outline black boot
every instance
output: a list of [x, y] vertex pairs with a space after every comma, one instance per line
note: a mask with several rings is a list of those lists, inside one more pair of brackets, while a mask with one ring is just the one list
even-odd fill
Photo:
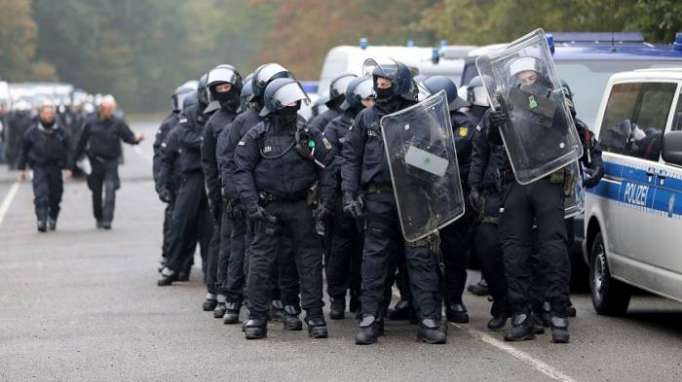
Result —
[[47, 223], [44, 221], [38, 221], [37, 224], [37, 228], [38, 232], [44, 233], [47, 232]]
[[335, 320], [340, 320], [345, 318], [345, 298], [332, 298], [330, 306], [330, 319]]
[[57, 223], [57, 219], [55, 218], [49, 218], [48, 221], [48, 226], [50, 231], [55, 231], [56, 229]]
[[161, 272], [161, 279], [157, 281], [157, 285], [160, 286], [168, 286], [172, 285], [173, 282], [178, 281], [178, 273], [176, 273], [172, 271], [167, 268], [163, 268], [165, 269]]
[[318, 312], [308, 313], [305, 320], [308, 328], [309, 337], [314, 338], [328, 338], [328, 333], [327, 326], [325, 321], [321, 310]]
[[405, 321], [410, 320], [414, 318], [414, 312], [409, 302], [405, 300], [399, 300], [395, 305], [393, 309], [388, 311], [388, 319], [398, 321]]
[[203, 311], [213, 311], [216, 307], [218, 303], [217, 300], [214, 295], [209, 294], [206, 298], [202, 306]]
[[179, 272], [178, 274], [177, 281], [181, 282], [185, 282], [189, 281], [190, 277], [190, 271], [185, 271], [187, 272]]
[[569, 317], [576, 317], [577, 315], [577, 311], [575, 307], [571, 304], [572, 305], [569, 305], [567, 309], [567, 313]]
[[515, 313], [512, 319], [512, 325], [510, 329], [505, 333], [504, 338], [505, 341], [518, 341], [531, 340], [535, 338], [534, 329], [534, 321], [532, 313], [527, 313], [523, 312], [521, 313]]
[[222, 302], [218, 302], [218, 303], [215, 308], [213, 314], [215, 319], [222, 319], [224, 316], [226, 312], [226, 303]]
[[267, 337], [267, 321], [259, 318], [249, 319], [244, 325], [243, 330], [245, 334], [245, 339], [261, 339]]
[[549, 327], [550, 325], [551, 315], [552, 317], [551, 305], [549, 301], [545, 301], [542, 305], [541, 310], [541, 316], [542, 322], [544, 327]]
[[282, 321], [284, 318], [284, 308], [283, 304], [281, 300], [273, 300], [271, 304], [270, 313], [270, 319], [274, 321]]
[[445, 344], [447, 340], [447, 336], [444, 330], [440, 327], [440, 322], [434, 319], [423, 319], [419, 324], [417, 335], [417, 339], [422, 342], [430, 344]]
[[226, 302], [226, 311], [223, 317], [223, 323], [227, 325], [239, 323], [240, 303], [234, 302]]
[[543, 320], [540, 315], [536, 313], [536, 314], [533, 315], [534, 333], [536, 335], [543, 335], [545, 332], [545, 326]]
[[488, 329], [492, 331], [498, 331], [504, 328], [506, 324], [508, 317], [509, 316], [503, 315], [498, 315], [500, 316], [495, 316], [491, 318], [487, 324]]
[[568, 328], [568, 319], [564, 317], [553, 316], [550, 321], [550, 325], [552, 333], [552, 343], [568, 343], [570, 340], [570, 336]]
[[101, 228], [105, 230], [110, 230], [112, 227], [112, 225], [110, 221], [102, 221], [101, 224]]
[[284, 307], [282, 316], [283, 328], [285, 330], [294, 331], [298, 331], [302, 330], [302, 322], [299, 317], [299, 310], [293, 306], [288, 305]]
[[458, 304], [452, 304], [446, 308], [446, 314], [448, 321], [455, 323], [469, 323], [469, 316], [466, 307], [461, 303]]
[[365, 316], [360, 322], [357, 330], [355, 336], [355, 345], [367, 345], [376, 343], [378, 335], [377, 328], [377, 322], [374, 316]]

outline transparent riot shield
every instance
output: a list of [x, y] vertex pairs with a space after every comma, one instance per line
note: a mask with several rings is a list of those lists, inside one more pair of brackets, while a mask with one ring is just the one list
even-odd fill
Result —
[[405, 240], [411, 242], [424, 238], [459, 218], [465, 213], [465, 206], [446, 95], [443, 90], [419, 103], [395, 113], [382, 117], [380, 123], [402, 230]]
[[506, 113], [508, 120], [500, 129], [503, 142], [509, 157], [516, 180], [521, 184], [529, 184], [579, 159], [582, 154], [582, 147], [578, 134], [566, 103], [548, 46], [545, 34], [540, 28], [513, 42], [503, 49], [476, 58], [476, 66], [481, 76], [489, 76], [492, 80], [484, 83], [493, 107]]

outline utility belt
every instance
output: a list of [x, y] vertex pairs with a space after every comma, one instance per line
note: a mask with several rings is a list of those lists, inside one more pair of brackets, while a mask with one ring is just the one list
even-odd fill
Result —
[[262, 206], [264, 206], [272, 202], [292, 202], [305, 201], [308, 196], [308, 190], [298, 193], [287, 195], [277, 195], [263, 191], [258, 193], [258, 196]]
[[376, 194], [389, 193], [393, 193], [393, 189], [392, 185], [388, 184], [379, 185], [377, 184], [371, 184], [367, 186], [365, 190], [365, 194]]

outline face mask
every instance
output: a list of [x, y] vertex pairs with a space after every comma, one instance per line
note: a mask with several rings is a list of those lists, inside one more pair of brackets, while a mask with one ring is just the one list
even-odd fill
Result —
[[236, 92], [232, 91], [227, 92], [219, 93], [217, 91], [215, 94], [215, 99], [219, 102], [221, 106], [234, 109], [238, 108], [240, 103], [239, 96]]
[[279, 123], [284, 126], [295, 125], [297, 121], [298, 115], [299, 105], [295, 106], [285, 107], [276, 112], [276, 116]]
[[374, 89], [376, 94], [377, 100], [377, 101], [388, 100], [392, 98], [393, 96], [393, 88], [391, 87], [392, 88], [382, 89], [376, 88]]

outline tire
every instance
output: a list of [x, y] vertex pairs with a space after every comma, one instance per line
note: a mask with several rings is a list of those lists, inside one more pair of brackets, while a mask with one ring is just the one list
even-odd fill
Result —
[[624, 315], [628, 308], [631, 296], [631, 288], [626, 284], [611, 277], [608, 265], [605, 249], [600, 231], [595, 237], [591, 247], [590, 256], [591, 261], [590, 266], [590, 286], [593, 306], [596, 312], [601, 315], [616, 316], [620, 316]]

